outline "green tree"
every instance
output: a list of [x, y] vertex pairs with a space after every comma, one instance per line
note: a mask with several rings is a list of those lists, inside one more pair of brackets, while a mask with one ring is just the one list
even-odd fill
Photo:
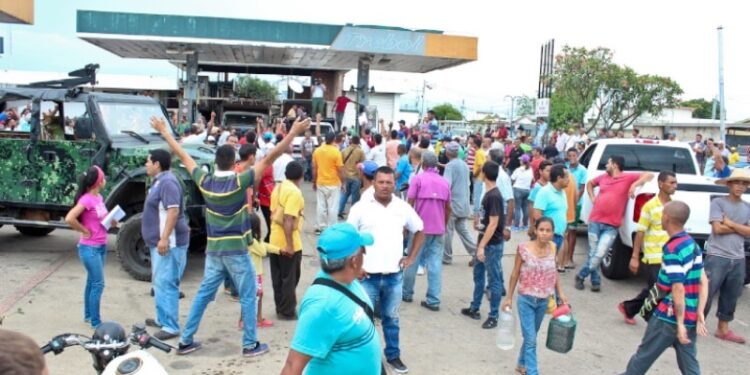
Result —
[[463, 120], [463, 116], [460, 111], [449, 103], [445, 103], [434, 107], [433, 106], [432, 110], [435, 114], [436, 120], [449, 120], [458, 121]]
[[582, 47], [578, 48], [568, 46], [564, 46], [561, 54], [555, 57], [555, 69], [552, 77], [553, 91], [551, 102], [549, 125], [554, 128], [564, 128], [573, 123], [585, 124], [584, 117], [590, 109], [599, 90], [615, 65], [612, 61], [612, 54], [611, 50], [601, 47], [590, 50]]
[[269, 100], [274, 100], [278, 94], [276, 87], [266, 81], [259, 78], [247, 75], [237, 77], [237, 83], [235, 87], [235, 93], [240, 96], [254, 99]]
[[[707, 119], [711, 119], [713, 114], [713, 101], [709, 101], [702, 98], [693, 99], [681, 102], [680, 105], [686, 107], [693, 108], [694, 110], [692, 114], [692, 118]], [[718, 107], [717, 109], [717, 115], [718, 113]]]
[[[612, 63], [612, 53], [609, 49], [600, 47], [590, 50], [565, 46], [561, 55], [556, 57], [556, 65], [553, 77], [553, 90], [550, 113], [550, 123], [553, 128], [563, 128], [575, 123], [585, 124], [588, 131], [600, 125], [606, 129], [623, 129], [628, 127], [642, 115], [648, 113], [656, 116], [665, 108], [673, 107], [678, 104], [678, 96], [683, 93], [681, 87], [670, 78], [652, 75], [640, 75], [631, 68]], [[595, 118], [593, 122], [587, 124], [585, 120], [586, 115], [593, 107]]]
[[535, 113], [536, 103], [536, 99], [526, 95], [523, 95], [515, 104], [514, 117], [533, 116]]
[[676, 82], [667, 77], [651, 75], [640, 75], [630, 68], [617, 66], [612, 69], [603, 86], [598, 90], [596, 99], [594, 103], [594, 109], [597, 116], [593, 123], [594, 127], [601, 123], [606, 130], [613, 129], [622, 130], [628, 127], [642, 115], [647, 113], [655, 116], [660, 114], [664, 108], [674, 107], [679, 103], [678, 96], [684, 92]]

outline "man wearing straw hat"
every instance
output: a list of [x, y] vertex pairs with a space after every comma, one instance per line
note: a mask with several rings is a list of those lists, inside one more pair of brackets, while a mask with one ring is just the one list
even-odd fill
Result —
[[712, 231], [706, 245], [707, 251], [705, 267], [709, 282], [708, 302], [705, 308], [705, 313], [707, 317], [714, 298], [718, 295], [717, 317], [719, 321], [715, 336], [720, 339], [741, 344], [745, 344], [745, 339], [729, 330], [729, 324], [733, 319], [737, 302], [743, 290], [746, 270], [744, 246], [744, 241], [750, 234], [750, 203], [743, 201], [742, 197], [750, 184], [750, 174], [744, 169], [738, 168], [733, 170], [730, 176], [716, 181], [716, 184], [728, 186], [729, 195], [713, 198], [710, 205], [709, 221], [712, 227]]

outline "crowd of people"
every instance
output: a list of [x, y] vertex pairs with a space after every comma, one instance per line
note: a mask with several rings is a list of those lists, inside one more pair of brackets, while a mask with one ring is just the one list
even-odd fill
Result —
[[[270, 351], [258, 336], [258, 329], [274, 326], [262, 313], [263, 281], [261, 257], [269, 256], [276, 319], [298, 321], [282, 374], [380, 374], [386, 364], [398, 373], [408, 373], [399, 342], [399, 304], [414, 302], [416, 275], [426, 273], [427, 289], [420, 306], [436, 314], [441, 308], [442, 267], [452, 265], [454, 231], [471, 259], [473, 286], [470, 303], [460, 314], [481, 321], [484, 296], [490, 304], [481, 328], [496, 328], [500, 311], [517, 308], [523, 339], [515, 371], [522, 374], [538, 374], [536, 343], [541, 323], [551, 304], [569, 304], [560, 276], [579, 267], [571, 286], [582, 291], [588, 279], [592, 293], [602, 291], [598, 267], [617, 234], [629, 198], [655, 175], [649, 172], [627, 172], [621, 155], [608, 159], [605, 173], [591, 179], [577, 158], [591, 140], [583, 129], [537, 135], [502, 126], [463, 138], [441, 135], [432, 112], [417, 127], [387, 126], [381, 121], [376, 128], [320, 134], [321, 115], [316, 116], [313, 136], [310, 120], [297, 118], [289, 128], [279, 121], [267, 127], [260, 117], [256, 129], [237, 138], [231, 129], [216, 130], [214, 114], [205, 128], [181, 141], [189, 144], [192, 137], [218, 136], [214, 172], [200, 168], [173, 136], [165, 120], [153, 118], [151, 124], [190, 173], [206, 202], [207, 249], [204, 275], [182, 330], [179, 323], [179, 290], [189, 238], [180, 185], [171, 169], [171, 153], [160, 149], [151, 150], [144, 166], [152, 180], [143, 211], [143, 238], [151, 252], [156, 316], [145, 321], [160, 330], [154, 336], [164, 340], [179, 338], [177, 355], [186, 355], [203, 347], [195, 338], [204, 313], [220, 286], [241, 305], [242, 356], [254, 357]], [[634, 324], [637, 314], [649, 318], [644, 340], [628, 364], [625, 374], [643, 374], [666, 348], [674, 346], [682, 373], [700, 373], [696, 358], [695, 335], [706, 335], [705, 318], [714, 299], [718, 299], [717, 338], [739, 343], [745, 340], [729, 329], [744, 281], [744, 238], [750, 235], [750, 205], [740, 198], [750, 184], [750, 174], [736, 168], [716, 182], [729, 186], [729, 195], [712, 200], [710, 220], [713, 229], [706, 258], [683, 228], [691, 212], [686, 203], [670, 200], [678, 182], [675, 174], [667, 171], [658, 174], [659, 193], [643, 206], [630, 264], [632, 273], [646, 272], [648, 285], [638, 296], [617, 306], [626, 324]], [[94, 166], [82, 177], [75, 204], [65, 220], [81, 234], [78, 253], [88, 274], [84, 295], [84, 320], [94, 328], [101, 323], [100, 306], [104, 285], [106, 230], [100, 220], [107, 214], [100, 192], [106, 182], [102, 170]], [[314, 226], [321, 269], [299, 303], [295, 293], [300, 279], [305, 200], [300, 185], [309, 180], [316, 195]], [[588, 253], [582, 265], [572, 262], [584, 193], [594, 203], [588, 222]], [[704, 146], [698, 138], [692, 146], [714, 170], [725, 170], [722, 146]], [[504, 247], [514, 233], [530, 237], [518, 245], [509, 282], [505, 282], [502, 261]], [[290, 156], [293, 137], [304, 135], [299, 161]], [[381, 319], [385, 362], [381, 363], [381, 345], [374, 319]], [[255, 208], [262, 210], [265, 237]], [[547, 129], [543, 119], [536, 129]], [[467, 228], [470, 222], [478, 237]]]

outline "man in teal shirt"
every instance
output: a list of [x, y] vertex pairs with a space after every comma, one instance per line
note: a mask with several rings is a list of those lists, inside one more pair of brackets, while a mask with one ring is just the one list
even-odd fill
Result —
[[[299, 319], [282, 375], [298, 375], [304, 373], [308, 375], [342, 375], [346, 374], [377, 375], [381, 373], [380, 339], [372, 319], [372, 304], [367, 294], [357, 279], [365, 274], [362, 268], [365, 250], [364, 246], [372, 245], [374, 240], [371, 234], [358, 232], [354, 226], [348, 223], [341, 223], [332, 226], [323, 231], [318, 241], [321, 269], [313, 285], [307, 289], [299, 308]], [[361, 305], [333, 286], [320, 284], [321, 281], [335, 284], [337, 288], [345, 288], [370, 309], [364, 309]]]
[[567, 220], [566, 216], [568, 207], [567, 200], [564, 190], [568, 185], [569, 181], [565, 166], [561, 164], [557, 164], [551, 167], [550, 174], [550, 183], [539, 191], [534, 202], [534, 217], [535, 221], [544, 216], [551, 218], [554, 224], [554, 242], [559, 253], [563, 243], [563, 235], [567, 228]]

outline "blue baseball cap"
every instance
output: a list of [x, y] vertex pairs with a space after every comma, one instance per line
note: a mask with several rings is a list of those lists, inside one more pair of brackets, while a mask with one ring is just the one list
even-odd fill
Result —
[[322, 232], [318, 240], [317, 248], [320, 254], [321, 260], [333, 260], [345, 258], [355, 253], [362, 246], [368, 246], [374, 244], [374, 237], [369, 233], [360, 233], [352, 224], [346, 223], [339, 223], [329, 227]]
[[371, 160], [367, 160], [362, 163], [362, 173], [369, 177], [374, 177], [374, 176], [376, 172], [379, 167], [378, 167], [377, 163]]
[[263, 138], [265, 141], [269, 141], [273, 139], [273, 133], [271, 132], [266, 132], [263, 134]]

